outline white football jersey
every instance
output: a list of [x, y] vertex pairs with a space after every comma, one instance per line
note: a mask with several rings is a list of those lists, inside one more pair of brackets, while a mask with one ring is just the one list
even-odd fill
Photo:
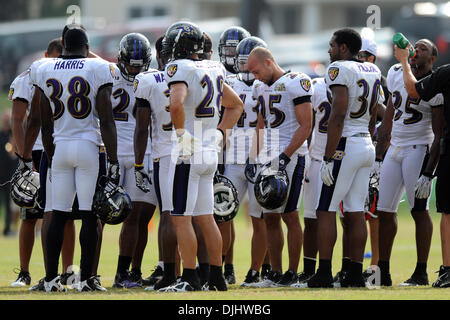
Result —
[[[311, 85], [311, 81], [310, 77], [302, 73], [288, 72], [281, 77], [270, 86], [256, 79], [253, 85], [253, 98], [259, 102], [259, 110], [265, 120], [265, 147], [270, 154], [269, 157], [277, 156], [279, 153], [283, 152], [290, 143], [295, 132], [300, 126], [297, 120], [295, 110], [295, 105], [309, 101], [314, 91]], [[294, 153], [303, 155], [308, 154], [307, 141], [306, 140], [298, 150]]]
[[70, 59], [66, 57], [64, 58], [48, 59], [40, 64], [37, 69], [32, 66], [30, 76], [33, 84], [37, 86], [44, 92], [50, 103], [54, 117], [54, 131], [53, 135], [55, 143], [64, 140], [88, 140], [100, 146], [101, 140], [99, 121], [96, 106], [96, 96], [99, 89], [106, 85], [112, 85], [115, 77], [115, 66], [99, 58], [78, 58]]
[[369, 124], [371, 115], [370, 110], [382, 99], [381, 94], [381, 72], [377, 66], [368, 62], [361, 62], [347, 60], [343, 61], [334, 61], [327, 69], [325, 80], [329, 91], [333, 85], [341, 85], [348, 88], [348, 106], [343, 128], [342, 137], [349, 137], [358, 133], [369, 133]]
[[[136, 113], [136, 108], [135, 104], [136, 100], [133, 88], [133, 82], [126, 80], [122, 75], [119, 68], [115, 64], [115, 76], [113, 84], [111, 100], [113, 109], [113, 114], [116, 126], [117, 134], [117, 156], [129, 156], [134, 155], [134, 133], [136, 125], [135, 115]], [[151, 147], [150, 136], [147, 145], [146, 154], [151, 154]]]
[[252, 86], [250, 86], [240, 79], [239, 75], [231, 75], [227, 77], [226, 82], [235, 92], [240, 97], [244, 104], [244, 109], [238, 121], [233, 128], [231, 132], [232, 133], [228, 141], [229, 144], [227, 148], [226, 161], [228, 163], [245, 164], [246, 160], [248, 157], [252, 140], [257, 122], [258, 112], [258, 102], [252, 98]]
[[395, 146], [401, 147], [418, 144], [431, 144], [434, 138], [434, 134], [432, 130], [432, 107], [443, 105], [443, 94], [438, 94], [427, 102], [418, 98], [410, 98], [404, 86], [403, 75], [401, 64], [396, 64], [390, 68], [387, 77], [387, 86], [392, 95], [392, 102], [395, 109], [390, 143]]
[[[35, 90], [30, 78], [30, 68], [28, 70], [22, 73], [14, 79], [10, 86], [9, 94], [8, 99], [12, 101], [16, 99], [21, 99], [27, 101], [27, 114], [29, 114], [32, 100]], [[39, 133], [32, 150], [43, 150], [43, 146], [41, 136], [41, 132], [39, 129]]]
[[225, 78], [225, 69], [221, 63], [209, 60], [196, 61], [187, 59], [174, 60], [166, 66], [165, 75], [165, 79], [169, 87], [171, 83], [178, 82], [184, 82], [188, 88], [188, 94], [184, 102], [185, 116], [185, 129], [195, 138], [194, 152], [207, 151], [217, 151], [216, 134], [216, 130], [219, 120], [219, 109], [220, 111], [223, 92], [223, 85]]
[[152, 148], [152, 158], [159, 158], [170, 155], [175, 142], [172, 138], [173, 128], [170, 115], [169, 104], [170, 106], [169, 97], [170, 93], [165, 80], [165, 75], [163, 71], [153, 70], [138, 74], [136, 77], [134, 84], [136, 98], [144, 99], [149, 102], [151, 111]]
[[314, 89], [314, 93], [311, 100], [312, 102], [313, 109], [315, 112], [315, 120], [313, 134], [312, 145], [310, 149], [311, 151], [311, 157], [317, 160], [321, 161], [324, 155], [327, 139], [327, 133], [328, 123], [329, 117], [331, 113], [331, 97], [327, 89], [326, 83], [324, 78], [316, 78], [312, 80], [312, 84]]

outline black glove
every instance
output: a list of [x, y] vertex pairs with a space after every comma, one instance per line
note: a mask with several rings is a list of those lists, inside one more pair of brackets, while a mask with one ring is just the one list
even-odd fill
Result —
[[116, 186], [116, 188], [119, 184], [120, 180], [120, 169], [119, 162], [117, 161], [112, 161], [108, 160], [108, 173], [107, 177], [108, 179], [108, 183], [110, 183]]
[[19, 160], [18, 166], [17, 170], [21, 172], [28, 171], [28, 170], [32, 170], [32, 159], [27, 159], [22, 157], [17, 153], [15, 153]]
[[[149, 185], [148, 184], [152, 184], [151, 180], [147, 173], [143, 165], [136, 165], [135, 163], [135, 174], [136, 186], [141, 190], [146, 193], [150, 191]], [[146, 179], [148, 183], [147, 185], [146, 180], [145, 182]]]
[[265, 166], [270, 167], [278, 171], [284, 171], [291, 160], [283, 151], [278, 157], [273, 159], [269, 162], [265, 164]]
[[253, 163], [256, 161], [252, 160], [250, 162], [250, 158], [247, 158], [245, 168], [245, 176], [248, 181], [252, 183], [254, 183], [254, 179], [256, 175], [257, 167], [256, 163]]

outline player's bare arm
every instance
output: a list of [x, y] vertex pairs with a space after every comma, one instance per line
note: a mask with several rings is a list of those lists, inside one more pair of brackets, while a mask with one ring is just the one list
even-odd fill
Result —
[[409, 97], [414, 98], [420, 98], [415, 86], [417, 82], [416, 78], [412, 72], [410, 65], [408, 62], [409, 52], [409, 46], [404, 49], [398, 48], [395, 44], [395, 49], [394, 54], [398, 61], [401, 63], [403, 72], [403, 78], [406, 90], [407, 90]]
[[32, 100], [28, 117], [25, 131], [24, 144], [23, 156], [26, 158], [31, 158], [32, 153], [32, 149], [38, 136], [41, 125], [40, 113], [39, 110], [40, 92], [39, 90], [35, 90]]
[[147, 146], [149, 131], [151, 111], [147, 101], [142, 99], [136, 99], [137, 108], [136, 119], [136, 126], [134, 134], [134, 142], [135, 164], [141, 164], [143, 163]]
[[24, 137], [24, 121], [26, 113], [28, 103], [24, 100], [20, 99], [14, 99], [12, 105], [12, 120], [11, 118], [12, 126], [12, 134], [16, 147], [18, 155], [23, 155], [24, 143], [23, 145]]
[[327, 142], [324, 157], [325, 159], [330, 160], [333, 156], [335, 152], [342, 134], [343, 127], [346, 114], [348, 106], [348, 88], [340, 85], [336, 85], [331, 88], [333, 98], [331, 115], [329, 119], [327, 135]]
[[371, 136], [373, 136], [375, 131], [375, 128], [378, 117], [378, 110], [382, 108], [383, 107], [379, 107], [384, 105], [381, 104], [377, 103], [371, 112], [371, 116], [369, 124], [369, 131]]
[[226, 131], [234, 126], [243, 112], [244, 106], [243, 102], [230, 86], [224, 82], [223, 90], [223, 94], [222, 105], [225, 107], [222, 119], [218, 127], [224, 134], [226, 139]]
[[[46, 153], [49, 160], [50, 165], [53, 157], [54, 153], [55, 146], [53, 140], [54, 125], [53, 118], [53, 113], [49, 101], [44, 93], [45, 92], [40, 92], [40, 99], [39, 106], [40, 114], [42, 129], [42, 140], [44, 147]], [[43, 90], [39, 88], [39, 92]]]
[[440, 154], [440, 141], [442, 137], [445, 124], [444, 121], [445, 117], [444, 116], [444, 106], [439, 106], [441, 107], [436, 107], [432, 108], [432, 128], [434, 135], [434, 139], [430, 150], [430, 154], [425, 169], [423, 173], [427, 175], [431, 177], [438, 163]]
[[188, 89], [185, 83], [178, 82], [180, 83], [175, 83], [170, 85], [170, 112], [172, 123], [174, 127], [178, 134], [183, 134], [184, 132], [185, 117], [184, 102], [188, 94]]
[[289, 157], [291, 157], [297, 149], [301, 147], [306, 139], [310, 136], [312, 129], [312, 118], [313, 120], [312, 111], [312, 106], [311, 102], [305, 102], [295, 106], [295, 110], [296, 118], [300, 126], [295, 132], [290, 143], [284, 151], [285, 154]]
[[96, 104], [99, 117], [100, 121], [100, 128], [102, 139], [105, 145], [107, 154], [109, 161], [113, 162], [117, 162], [117, 135], [115, 123], [112, 111], [111, 98], [112, 85], [104, 86], [98, 91], [96, 98]]
[[387, 149], [389, 144], [391, 131], [392, 129], [394, 113], [394, 109], [392, 101], [392, 95], [391, 95], [388, 102], [388, 105], [384, 114], [383, 120], [381, 125], [379, 131], [378, 141], [376, 147], [376, 159], [381, 160], [383, 159], [383, 155]]

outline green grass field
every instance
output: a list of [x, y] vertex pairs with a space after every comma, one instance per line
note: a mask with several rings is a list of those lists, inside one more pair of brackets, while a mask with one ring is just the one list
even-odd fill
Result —
[[[238, 286], [244, 279], [250, 265], [250, 240], [252, 232], [250, 222], [241, 214], [236, 219], [235, 269], [237, 280], [237, 285], [230, 285], [227, 292], [164, 293], [148, 292], [141, 289], [112, 289], [117, 262], [120, 226], [106, 226], [104, 233], [103, 244], [99, 267], [102, 283], [109, 291], [105, 293], [80, 293], [72, 291], [65, 293], [56, 293], [50, 294], [29, 292], [27, 288], [11, 288], [10, 284], [18, 277], [12, 270], [19, 267], [18, 244], [18, 238], [0, 238], [0, 300], [31, 300], [35, 299], [44, 300], [75, 300], [79, 299], [100, 300], [142, 300], [146, 299], [155, 300], [310, 300], [324, 299], [329, 300], [361, 299], [366, 300], [434, 300], [450, 298], [450, 289], [435, 289], [430, 286], [423, 288], [401, 288], [396, 285], [409, 278], [414, 269], [416, 258], [414, 234], [414, 223], [408, 212], [407, 203], [403, 201], [400, 206], [398, 234], [392, 251], [391, 272], [394, 286], [390, 288], [372, 289], [303, 289], [285, 288], [263, 289], [242, 289]], [[428, 264], [428, 271], [430, 282], [434, 281], [438, 275], [433, 272], [438, 270], [441, 262], [439, 227], [440, 215], [434, 211], [434, 201], [431, 204], [434, 227], [433, 241]], [[143, 268], [144, 276], [148, 276], [157, 262], [157, 254], [156, 231], [159, 216], [156, 214], [152, 224], [148, 243], [143, 262]], [[44, 275], [40, 238], [37, 236], [30, 266], [33, 285]], [[340, 225], [338, 231], [338, 241], [335, 248], [333, 263], [333, 272], [337, 272], [340, 267], [341, 255], [341, 246], [340, 239], [342, 232]], [[77, 241], [74, 263], [79, 265], [80, 249]], [[287, 267], [286, 242], [283, 261]], [[364, 264], [365, 269], [369, 264], [371, 259], [365, 259]], [[370, 251], [370, 244], [368, 241], [365, 251]], [[77, 221], [77, 232], [81, 226]], [[302, 258], [299, 271], [303, 268]]]

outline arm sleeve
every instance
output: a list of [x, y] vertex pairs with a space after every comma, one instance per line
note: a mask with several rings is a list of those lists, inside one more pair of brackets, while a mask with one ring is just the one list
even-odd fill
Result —
[[432, 99], [436, 94], [446, 92], [450, 90], [449, 86], [450, 82], [450, 65], [446, 64], [448, 65], [441, 66], [430, 75], [424, 78], [417, 82], [415, 86], [418, 93], [423, 100], [428, 101]]
[[297, 77], [292, 80], [287, 88], [287, 90], [291, 100], [293, 101], [294, 106], [307, 102], [311, 102], [311, 97], [314, 93], [314, 89], [311, 84], [311, 80], [307, 75], [302, 75], [299, 77]]
[[339, 85], [349, 87], [351, 86], [351, 72], [347, 72], [347, 68], [343, 65], [336, 62], [333, 62], [327, 69], [327, 71], [325, 77], [328, 89], [335, 85]]

